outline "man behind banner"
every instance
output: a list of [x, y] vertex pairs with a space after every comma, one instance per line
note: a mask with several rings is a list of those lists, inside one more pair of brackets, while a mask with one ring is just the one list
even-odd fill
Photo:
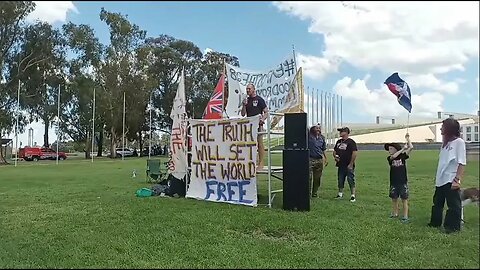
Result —
[[[246, 88], [247, 93], [248, 97], [243, 101], [241, 115], [249, 117], [255, 116], [261, 114], [258, 132], [264, 131], [262, 127], [265, 121], [268, 112], [268, 108], [264, 99], [256, 94], [255, 86], [251, 83], [249, 83]], [[258, 151], [257, 170], [262, 170], [264, 166], [264, 152], [265, 152], [263, 140], [263, 135], [259, 134], [257, 137], [258, 145]]]

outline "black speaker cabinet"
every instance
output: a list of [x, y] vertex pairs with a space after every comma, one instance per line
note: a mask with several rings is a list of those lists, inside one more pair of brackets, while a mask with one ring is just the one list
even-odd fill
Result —
[[307, 149], [308, 144], [307, 141], [308, 132], [307, 123], [307, 113], [286, 113], [284, 116], [285, 120], [284, 121], [285, 126], [284, 129], [284, 149]]
[[310, 211], [310, 184], [309, 177], [310, 173], [309, 160], [309, 150], [283, 150], [283, 209], [287, 210]]

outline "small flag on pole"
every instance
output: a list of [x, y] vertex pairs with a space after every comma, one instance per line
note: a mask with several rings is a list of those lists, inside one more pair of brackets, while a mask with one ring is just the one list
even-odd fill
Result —
[[385, 80], [384, 84], [386, 84], [389, 90], [396, 96], [399, 103], [402, 106], [410, 113], [411, 113], [412, 106], [411, 101], [411, 94], [410, 89], [407, 83], [399, 77], [398, 73], [393, 73], [392, 75]]
[[222, 119], [223, 109], [223, 96], [225, 80], [225, 76], [222, 72], [222, 74], [214, 90], [214, 92], [212, 96], [207, 104], [203, 115], [203, 119]]

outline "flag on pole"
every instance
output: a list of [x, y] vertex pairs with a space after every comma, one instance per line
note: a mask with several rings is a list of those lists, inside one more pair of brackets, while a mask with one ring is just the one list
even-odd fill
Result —
[[178, 86], [176, 95], [173, 102], [172, 110], [170, 116], [173, 121], [171, 135], [170, 140], [171, 162], [169, 167], [169, 171], [175, 178], [179, 179], [183, 179], [186, 174], [187, 170], [187, 166], [186, 147], [185, 143], [186, 141], [186, 113], [185, 108], [186, 106], [185, 91], [184, 74], [182, 70], [182, 72]]
[[220, 78], [214, 90], [214, 92], [206, 106], [206, 107], [203, 114], [203, 119], [222, 119], [223, 109], [223, 96], [225, 80], [225, 75], [222, 73]]
[[384, 84], [386, 84], [389, 90], [396, 96], [399, 103], [402, 106], [410, 113], [411, 113], [412, 106], [411, 101], [411, 94], [410, 89], [407, 83], [399, 77], [398, 73], [393, 73], [392, 75], [385, 80]]

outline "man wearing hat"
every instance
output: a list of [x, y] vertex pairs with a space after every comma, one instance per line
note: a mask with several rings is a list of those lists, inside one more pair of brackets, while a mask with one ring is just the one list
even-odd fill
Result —
[[347, 178], [348, 183], [350, 187], [351, 193], [350, 202], [356, 202], [355, 191], [355, 162], [357, 154], [358, 149], [356, 143], [353, 139], [349, 138], [350, 129], [347, 127], [344, 127], [337, 129], [340, 133], [340, 139], [336, 142], [333, 153], [334, 158], [336, 162], [336, 166], [338, 167], [338, 193], [336, 197], [338, 199], [343, 198], [343, 193], [345, 178]]

